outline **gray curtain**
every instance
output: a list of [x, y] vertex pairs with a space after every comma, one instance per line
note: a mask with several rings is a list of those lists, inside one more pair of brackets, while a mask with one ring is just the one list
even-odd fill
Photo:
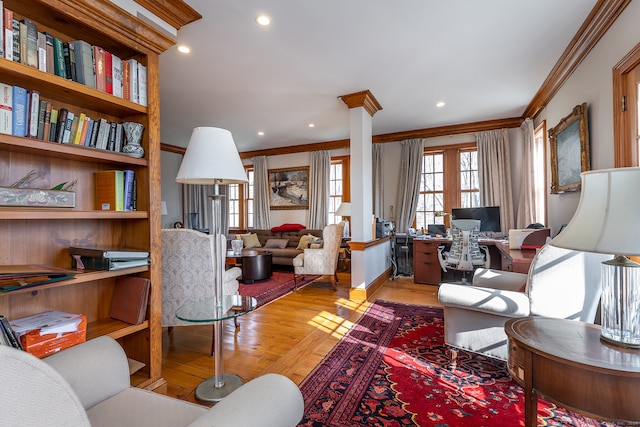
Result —
[[328, 217], [329, 196], [330, 186], [330, 171], [331, 159], [329, 151], [324, 150], [311, 153], [309, 179], [309, 228], [314, 229], [322, 229], [326, 225]]
[[270, 229], [270, 193], [268, 171], [266, 156], [258, 156], [251, 159], [254, 166], [254, 196], [254, 228], [259, 229]]
[[396, 219], [396, 230], [400, 233], [406, 233], [411, 226], [414, 219], [418, 202], [423, 159], [424, 153], [424, 139], [414, 139], [412, 140], [406, 140], [401, 142], [401, 158], [399, 180], [398, 196], [396, 204], [397, 208]]
[[488, 206], [500, 206], [501, 216], [501, 225], [503, 234], [514, 227], [513, 199], [511, 185], [510, 152], [508, 131], [504, 129], [477, 133], [476, 137], [478, 152], [478, 167], [481, 205]]
[[[207, 229], [211, 230], [212, 220], [212, 200], [210, 196], [215, 194], [213, 185], [205, 185], [183, 184], [183, 217], [185, 221], [184, 227], [189, 228], [193, 228], [191, 221], [191, 213], [198, 213], [198, 224], [194, 225], [199, 229]], [[229, 226], [228, 215], [228, 202], [222, 204], [221, 223], [223, 234], [227, 235]], [[228, 189], [227, 185], [219, 185], [219, 194], [224, 195], [228, 195]]]
[[534, 175], [534, 152], [535, 148], [534, 137], [534, 127], [533, 122], [530, 118], [526, 118], [521, 127], [523, 134], [523, 155], [522, 164], [521, 191], [519, 197], [517, 212], [516, 223], [516, 228], [524, 228], [528, 225], [535, 222], [536, 203]]
[[385, 218], [384, 207], [384, 165], [383, 160], [384, 148], [384, 144], [380, 143], [372, 144], [372, 166], [373, 188], [373, 212], [376, 217], [381, 218]]

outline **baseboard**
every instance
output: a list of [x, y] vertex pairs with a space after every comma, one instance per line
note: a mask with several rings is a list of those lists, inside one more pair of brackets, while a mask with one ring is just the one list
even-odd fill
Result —
[[381, 288], [386, 281], [391, 277], [392, 273], [392, 269], [391, 267], [386, 270], [365, 288], [351, 288], [350, 290], [349, 299], [353, 301], [366, 301]]

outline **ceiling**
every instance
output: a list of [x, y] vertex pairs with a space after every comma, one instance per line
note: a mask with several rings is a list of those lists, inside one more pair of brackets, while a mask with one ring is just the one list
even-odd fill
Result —
[[[194, 126], [215, 126], [230, 130], [240, 152], [349, 139], [349, 113], [340, 96], [366, 90], [370, 91], [383, 108], [373, 116], [373, 134], [377, 135], [436, 127], [521, 116], [595, 4], [597, 0], [399, 0], [325, 0], [318, 2], [307, 0], [185, 0], [204, 17], [178, 30], [178, 44], [188, 45], [193, 51], [185, 56], [174, 46], [160, 56], [161, 138], [163, 143], [185, 147]], [[266, 28], [256, 25], [255, 18], [260, 14], [270, 15], [273, 24]], [[435, 107], [439, 101], [447, 103], [443, 108]]]

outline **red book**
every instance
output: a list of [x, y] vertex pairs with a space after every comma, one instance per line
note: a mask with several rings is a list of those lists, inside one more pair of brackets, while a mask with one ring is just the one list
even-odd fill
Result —
[[146, 318], [147, 308], [150, 289], [150, 280], [142, 277], [134, 276], [122, 276], [117, 279], [113, 294], [110, 312], [110, 317], [133, 324], [138, 324], [143, 322]]
[[96, 78], [96, 89], [106, 93], [106, 79], [105, 56], [105, 50], [98, 46], [93, 46], [94, 52], [95, 80]]
[[105, 71], [105, 91], [109, 94], [113, 94], [113, 83], [112, 56], [110, 52], [106, 51], [104, 52], [105, 62], [104, 60]]

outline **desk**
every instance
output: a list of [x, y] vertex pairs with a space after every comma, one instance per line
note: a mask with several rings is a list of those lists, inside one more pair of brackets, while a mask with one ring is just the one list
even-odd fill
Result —
[[[442, 271], [438, 257], [438, 246], [443, 245], [450, 244], [452, 240], [444, 238], [413, 238], [413, 274], [415, 283], [434, 284], [438, 284], [442, 282]], [[501, 270], [528, 273], [529, 267], [537, 251], [530, 250], [526, 251], [516, 250], [509, 250], [508, 241], [492, 239], [480, 239], [479, 244], [488, 246], [491, 257], [491, 261], [490, 268]]]
[[640, 421], [640, 406], [637, 401], [640, 394], [640, 350], [622, 348], [600, 341], [600, 326], [564, 319], [555, 319], [540, 317], [513, 318], [506, 322], [505, 329], [509, 342], [508, 370], [514, 380], [525, 388], [525, 427], [537, 426], [537, 396], [541, 395], [550, 402], [589, 417], [621, 423], [636, 423]]
[[257, 303], [255, 298], [238, 295], [227, 296], [222, 297], [222, 304], [217, 306], [212, 298], [188, 302], [176, 310], [176, 317], [184, 321], [198, 323], [214, 323], [214, 376], [203, 381], [197, 388], [195, 392], [196, 398], [205, 402], [214, 403], [219, 401], [242, 385], [242, 380], [239, 376], [231, 374], [224, 374], [222, 347], [222, 321], [228, 319], [239, 317], [255, 309]]

